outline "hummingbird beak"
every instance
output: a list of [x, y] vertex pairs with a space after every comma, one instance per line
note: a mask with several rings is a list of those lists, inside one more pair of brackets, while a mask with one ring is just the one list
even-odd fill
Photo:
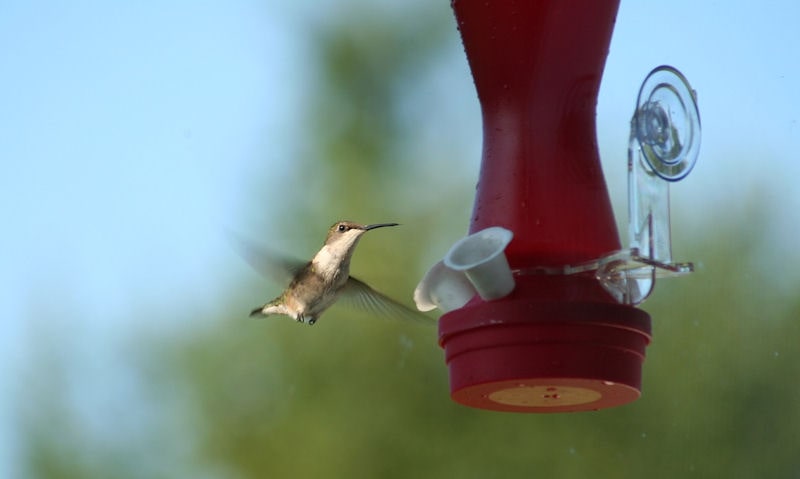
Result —
[[400, 224], [396, 223], [382, 223], [378, 224], [373, 224], [364, 226], [364, 230], [367, 231], [374, 229], [384, 227], [397, 226]]

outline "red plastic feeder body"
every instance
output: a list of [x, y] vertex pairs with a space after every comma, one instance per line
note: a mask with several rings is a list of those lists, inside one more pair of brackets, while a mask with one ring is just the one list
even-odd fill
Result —
[[618, 0], [552, 1], [453, 0], [453, 7], [482, 108], [484, 141], [481, 171], [469, 232], [499, 225], [515, 232], [506, 252], [516, 283], [515, 291], [500, 300], [485, 302], [477, 296], [462, 308], [441, 316], [438, 336], [449, 367], [452, 399], [471, 407], [517, 412], [557, 412], [595, 410], [628, 403], [640, 397], [641, 370], [650, 336], [650, 316], [642, 311], [616, 302], [592, 276], [540, 274], [531, 271], [593, 261], [621, 247], [598, 155], [595, 128], [595, 108], [602, 73], [618, 6]]

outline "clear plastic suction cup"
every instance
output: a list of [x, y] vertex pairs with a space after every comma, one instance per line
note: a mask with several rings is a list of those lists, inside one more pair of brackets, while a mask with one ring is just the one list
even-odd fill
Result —
[[687, 175], [696, 163], [700, 146], [700, 120], [695, 93], [684, 76], [677, 70], [669, 66], [661, 66], [650, 72], [640, 88], [637, 100], [637, 106], [632, 125], [643, 155], [653, 172], [667, 181], [678, 181]]

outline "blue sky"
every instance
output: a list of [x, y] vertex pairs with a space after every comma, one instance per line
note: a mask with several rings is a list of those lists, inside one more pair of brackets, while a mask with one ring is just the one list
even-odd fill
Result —
[[[45, 333], [72, 344], [118, 337], [138, 329], [165, 327], [142, 320], [128, 324], [108, 321], [110, 311], [134, 306], [157, 311], [179, 311], [190, 299], [196, 311], [214, 310], [226, 285], [249, 273], [226, 243], [224, 227], [236, 226], [254, 186], [252, 178], [269, 168], [278, 181], [285, 172], [286, 158], [300, 137], [294, 112], [307, 82], [305, 22], [344, 8], [355, 10], [351, 2], [299, 2], [259, 1], [197, 2], [27, 2], [7, 0], [0, 4], [0, 212], [4, 227], [0, 242], [0, 298], [3, 310], [0, 326], [0, 378], [20, 373], [32, 338]], [[740, 212], [755, 189], [770, 185], [772, 227], [764, 249], [786, 255], [798, 232], [795, 226], [800, 203], [797, 185], [800, 144], [800, 35], [795, 24], [800, 13], [797, 2], [639, 2], [622, 0], [598, 104], [598, 132], [603, 162], [618, 215], [624, 215], [624, 165], [629, 121], [640, 82], [655, 65], [672, 64], [684, 72], [698, 93], [703, 127], [701, 154], [696, 170], [673, 190], [673, 227], [713, 227], [714, 217]], [[452, 93], [470, 117], [463, 137], [474, 138], [481, 127], [464, 59], [454, 62]], [[13, 463], [12, 430], [0, 431], [0, 476]], [[2, 397], [0, 423], [11, 414], [7, 394]], [[454, 40], [453, 56], [464, 55]], [[478, 150], [470, 167], [477, 171]]]

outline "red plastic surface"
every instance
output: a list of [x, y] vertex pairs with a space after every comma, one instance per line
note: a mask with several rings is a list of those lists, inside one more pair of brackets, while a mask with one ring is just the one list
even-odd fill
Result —
[[[598, 156], [594, 119], [598, 92], [619, 0], [590, 0], [571, 2], [532, 1], [528, 2], [453, 0], [453, 7], [481, 104], [484, 134], [483, 156], [470, 233], [492, 226], [505, 226], [516, 234], [506, 251], [511, 269], [577, 264], [596, 259], [621, 248]], [[645, 312], [615, 303], [594, 278], [554, 275], [516, 275], [517, 287], [510, 297], [487, 303], [476, 297], [463, 308], [444, 315], [440, 321], [440, 339], [450, 371], [452, 398], [469, 406], [508, 411], [551, 412], [597, 409], [623, 404], [639, 397], [644, 350], [650, 339], [650, 318]]]

